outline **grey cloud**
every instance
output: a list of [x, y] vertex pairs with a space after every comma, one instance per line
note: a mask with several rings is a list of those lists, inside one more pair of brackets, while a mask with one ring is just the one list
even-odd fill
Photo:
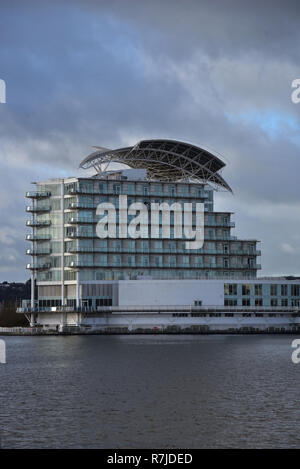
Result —
[[[290, 101], [291, 81], [300, 76], [299, 35], [298, 21], [300, 5], [293, 1], [282, 2], [200, 1], [192, 0], [185, 2], [175, 0], [144, 2], [134, 0], [53, 2], [19, 1], [1, 2], [0, 31], [0, 76], [7, 82], [7, 105], [0, 105], [0, 206], [2, 225], [0, 233], [0, 279], [26, 278], [24, 194], [32, 181], [57, 176], [83, 174], [77, 168], [80, 161], [91, 149], [91, 144], [109, 147], [131, 144], [142, 138], [165, 137], [188, 141], [214, 149], [224, 157], [228, 165], [222, 173], [234, 189], [235, 196], [217, 195], [218, 205], [225, 210], [236, 210], [237, 234], [262, 239], [264, 273], [299, 273], [299, 239], [294, 237], [300, 228], [298, 209], [300, 203], [298, 176], [300, 170], [299, 147], [300, 105], [295, 105]], [[268, 128], [268, 122], [274, 114], [279, 120], [275, 132]]]

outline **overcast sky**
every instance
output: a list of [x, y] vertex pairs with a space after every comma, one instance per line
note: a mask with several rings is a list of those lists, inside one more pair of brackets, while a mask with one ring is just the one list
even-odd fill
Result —
[[96, 145], [111, 148], [133, 144], [141, 139], [161, 137], [191, 142], [215, 151], [227, 163], [222, 175], [234, 189], [234, 195], [223, 193], [217, 195], [216, 208], [235, 212], [236, 236], [261, 240], [262, 270], [259, 275], [300, 274], [300, 105], [291, 102], [291, 82], [300, 76], [300, 3], [296, 1], [232, 1], [172, 0], [64, 1], [0, 0], [0, 78], [5, 80], [7, 88], [7, 104], [0, 104], [0, 281], [22, 281], [29, 277], [25, 267], [26, 260], [25, 195], [32, 181], [53, 177], [85, 175], [85, 171], [77, 169], [80, 162]]

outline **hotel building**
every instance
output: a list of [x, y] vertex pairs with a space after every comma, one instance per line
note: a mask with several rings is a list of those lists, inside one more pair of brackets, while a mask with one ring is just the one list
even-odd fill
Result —
[[[92, 177], [55, 179], [36, 183], [34, 191], [26, 193], [26, 197], [31, 201], [26, 210], [31, 216], [26, 225], [32, 230], [27, 236], [30, 246], [27, 251], [30, 261], [27, 266], [38, 287], [38, 297], [34, 298], [33, 287], [30, 303], [25, 301], [19, 311], [26, 314], [31, 324], [60, 330], [114, 332], [161, 330], [166, 331], [215, 331], [248, 330], [269, 331], [271, 327], [281, 332], [297, 329], [300, 297], [300, 282], [296, 280], [257, 278], [257, 271], [261, 268], [257, 260], [261, 253], [255, 239], [239, 239], [231, 233], [234, 226], [231, 212], [219, 212], [214, 209], [214, 190], [232, 191], [220, 173], [225, 165], [218, 157], [203, 149], [186, 143], [167, 140], [144, 140], [131, 147], [114, 150], [99, 148], [81, 162], [81, 169], [96, 169]], [[196, 221], [196, 204], [203, 203], [204, 241], [201, 248], [188, 249], [185, 237], [176, 235], [176, 212], [169, 210], [170, 232], [168, 237], [163, 234], [163, 209], [159, 215], [156, 238], [151, 237], [151, 220], [150, 210], [143, 236], [134, 238], [120, 233], [120, 222], [125, 218], [119, 205], [120, 195], [127, 196], [128, 205], [142, 204], [150, 209], [150, 204], [188, 206], [191, 212], [191, 219], [194, 229]], [[97, 207], [105, 202], [114, 206], [118, 228], [114, 237], [99, 238], [96, 226], [101, 218], [97, 213]], [[123, 165], [122, 169], [108, 171], [111, 162]], [[135, 215], [126, 212], [126, 224], [130, 225]]]

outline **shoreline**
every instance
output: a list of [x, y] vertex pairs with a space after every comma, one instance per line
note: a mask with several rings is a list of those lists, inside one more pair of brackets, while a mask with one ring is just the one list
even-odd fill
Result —
[[0, 337], [13, 336], [22, 336], [26, 337], [39, 336], [58, 336], [91, 335], [174, 335], [247, 335], [291, 335], [295, 336], [300, 335], [300, 331], [276, 331], [258, 330], [260, 331], [230, 330], [192, 331], [191, 330], [171, 331], [157, 330], [159, 331], [151, 330], [143, 330], [139, 329], [127, 331], [123, 330], [91, 330], [57, 331], [51, 330], [37, 331], [24, 328], [24, 330], [4, 331], [0, 331]]

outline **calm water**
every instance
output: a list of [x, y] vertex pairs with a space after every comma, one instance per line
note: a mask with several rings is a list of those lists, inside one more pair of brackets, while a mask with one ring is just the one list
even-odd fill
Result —
[[299, 430], [300, 366], [291, 362], [291, 336], [218, 336], [134, 336], [6, 337], [7, 349], [7, 365], [0, 365], [0, 429], [3, 448], [177, 448], [223, 448], [300, 447], [300, 434]]

